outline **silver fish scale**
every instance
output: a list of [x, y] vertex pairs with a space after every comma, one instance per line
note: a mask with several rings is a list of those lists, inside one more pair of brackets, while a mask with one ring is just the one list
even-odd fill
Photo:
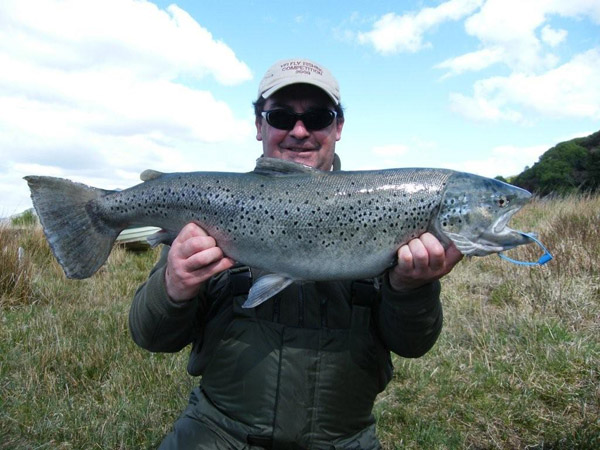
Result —
[[380, 171], [310, 173], [270, 176], [255, 174], [209, 173], [169, 174], [107, 197], [105, 201], [95, 207], [105, 220], [139, 226], [146, 225], [160, 226], [174, 234], [186, 223], [194, 221], [206, 229], [228, 256], [245, 264], [260, 268], [277, 267], [279, 273], [298, 279], [322, 280], [331, 278], [331, 274], [348, 279], [377, 275], [394, 263], [397, 246], [426, 231], [443, 195], [444, 187], [452, 172], [438, 169], [392, 169]]

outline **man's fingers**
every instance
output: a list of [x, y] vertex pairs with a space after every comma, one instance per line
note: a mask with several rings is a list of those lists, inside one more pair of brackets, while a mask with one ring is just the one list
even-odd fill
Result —
[[389, 273], [391, 283], [393, 288], [397, 290], [413, 289], [438, 279], [450, 272], [456, 263], [462, 259], [462, 255], [452, 244], [446, 250], [436, 237], [429, 233], [425, 233], [418, 238], [413, 239], [399, 249], [397, 254], [398, 258], [398, 263]]
[[189, 223], [182, 229], [173, 243], [169, 252], [165, 276], [167, 292], [171, 299], [176, 301], [187, 300], [196, 295], [202, 282], [214, 275], [233, 266], [234, 261], [224, 256], [223, 252], [217, 245], [215, 239], [210, 236], [200, 227], [193, 223]]
[[398, 268], [404, 272], [414, 269], [413, 257], [410, 249], [408, 245], [402, 245], [398, 251]]
[[176, 238], [175, 241], [181, 243], [193, 237], [204, 236], [208, 236], [205, 230], [201, 228], [201, 227], [194, 223], [188, 223], [181, 229]]
[[183, 259], [193, 258], [197, 254], [211, 248], [214, 248], [216, 245], [216, 241], [210, 236], [194, 236], [189, 238], [182, 242], [180, 242], [176, 250], [179, 257]]
[[183, 267], [186, 272], [194, 272], [222, 259], [224, 255], [221, 248], [213, 246], [204, 249], [191, 255], [190, 257], [186, 258], [183, 264]]
[[217, 260], [211, 263], [196, 270], [190, 274], [194, 278], [196, 282], [202, 282], [215, 275], [219, 273], [232, 267], [235, 263], [235, 261], [229, 258], [225, 257]]
[[446, 260], [446, 253], [444, 248], [436, 237], [429, 233], [425, 233], [420, 237], [420, 241], [428, 256], [428, 265], [431, 270], [437, 271], [443, 268], [445, 264]]
[[418, 270], [421, 270], [429, 266], [429, 256], [426, 248], [423, 243], [420, 239], [412, 239], [408, 244], [408, 246], [412, 255], [414, 268]]

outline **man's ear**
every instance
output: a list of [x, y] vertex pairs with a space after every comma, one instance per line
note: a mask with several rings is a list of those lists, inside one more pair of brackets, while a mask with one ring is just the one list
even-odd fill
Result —
[[338, 141], [341, 139], [342, 131], [345, 120], [342, 117], [341, 121], [338, 117], [336, 120], [337, 121], [336, 126], [336, 141]]
[[255, 120], [255, 124], [257, 131], [256, 138], [258, 141], [262, 141], [262, 118], [257, 117]]

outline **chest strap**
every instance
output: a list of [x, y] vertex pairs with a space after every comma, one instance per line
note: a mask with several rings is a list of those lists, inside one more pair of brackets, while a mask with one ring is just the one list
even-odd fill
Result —
[[[376, 279], [366, 279], [364, 280], [356, 280], [352, 282], [351, 289], [351, 300], [353, 305], [370, 307], [376, 301], [379, 291], [379, 287]], [[251, 271], [248, 266], [237, 266], [229, 269], [230, 284], [233, 296], [247, 295], [253, 283], [253, 279]]]

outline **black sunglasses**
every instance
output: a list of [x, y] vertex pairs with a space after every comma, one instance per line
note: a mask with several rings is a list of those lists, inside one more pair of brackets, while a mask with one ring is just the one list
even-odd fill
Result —
[[302, 122], [307, 130], [314, 131], [323, 129], [329, 126], [337, 116], [337, 112], [324, 108], [319, 109], [311, 109], [303, 113], [297, 113], [284, 109], [275, 109], [261, 112], [261, 114], [266, 120], [268, 124], [277, 129], [284, 130], [292, 130], [299, 119]]

